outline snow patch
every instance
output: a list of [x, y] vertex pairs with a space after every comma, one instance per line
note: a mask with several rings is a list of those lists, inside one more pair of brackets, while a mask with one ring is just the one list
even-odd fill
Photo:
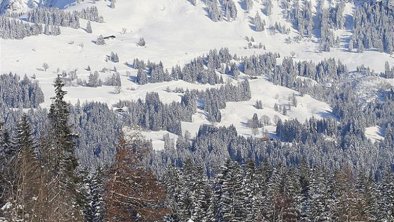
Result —
[[371, 126], [373, 127], [369, 127], [365, 128], [365, 136], [373, 142], [380, 141], [384, 139], [383, 135], [382, 128], [378, 126]]

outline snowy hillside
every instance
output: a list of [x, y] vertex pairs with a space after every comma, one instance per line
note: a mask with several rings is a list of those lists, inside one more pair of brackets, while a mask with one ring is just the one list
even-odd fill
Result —
[[65, 8], [71, 5], [73, 5], [77, 2], [74, 0], [2, 0], [0, 4], [0, 14], [5, 13], [23, 13], [28, 11], [31, 9], [42, 6], [50, 7]]
[[[135, 58], [157, 62], [162, 61], [166, 68], [184, 64], [196, 57], [206, 54], [210, 49], [228, 47], [232, 53], [242, 56], [270, 52], [279, 52], [281, 57], [294, 55], [296, 60], [311, 60], [317, 62], [325, 58], [336, 57], [352, 70], [364, 64], [376, 71], [384, 71], [384, 62], [388, 61], [390, 65], [394, 65], [394, 60], [390, 55], [372, 51], [361, 53], [349, 53], [343, 48], [345, 44], [341, 44], [339, 48], [334, 48], [329, 52], [319, 52], [315, 37], [297, 42], [286, 43], [288, 38], [297, 36], [297, 32], [284, 17], [278, 2], [274, 1], [270, 17], [258, 11], [265, 5], [255, 1], [253, 9], [243, 10], [242, 1], [236, 4], [238, 15], [233, 22], [212, 22], [207, 15], [206, 6], [198, 0], [196, 7], [184, 0], [164, 0], [159, 2], [154, 0], [137, 1], [131, 0], [118, 0], [114, 9], [110, 7], [110, 1], [100, 1], [94, 4], [89, 1], [74, 5], [67, 1], [36, 2], [32, 1], [2, 1], [2, 7], [7, 7], [13, 11], [24, 12], [39, 5], [51, 5], [61, 8], [67, 7], [67, 11], [79, 10], [93, 5], [98, 8], [99, 15], [105, 19], [103, 23], [91, 22], [92, 33], [85, 33], [86, 20], [80, 19], [81, 29], [61, 27], [61, 36], [50, 36], [42, 35], [29, 37], [22, 40], [1, 40], [1, 54], [0, 69], [2, 73], [34, 74], [44, 92], [45, 100], [42, 107], [48, 107], [50, 103], [49, 98], [53, 96], [52, 83], [57, 74], [76, 70], [79, 78], [86, 79], [92, 70], [115, 69], [121, 74], [122, 90], [119, 94], [113, 94], [113, 87], [88, 88], [79, 86], [66, 88], [69, 92], [66, 99], [72, 102], [97, 101], [113, 104], [119, 100], [143, 98], [147, 92], [158, 92], [164, 102], [179, 101], [179, 96], [165, 92], [166, 88], [181, 87], [187, 89], [204, 89], [208, 86], [191, 84], [180, 81], [176, 82], [151, 84], [144, 86], [139, 86], [129, 80], [131, 76], [136, 76], [136, 70], [130, 69], [125, 63], [131, 63]], [[273, 111], [274, 102], [280, 104], [294, 92], [272, 85], [264, 80], [251, 81], [252, 99], [247, 102], [229, 104], [227, 108], [222, 110], [223, 120], [220, 125], [234, 125], [245, 135], [251, 135], [250, 130], [244, 129], [244, 123], [256, 112], [260, 115], [266, 114], [272, 119], [276, 116], [282, 119], [293, 118], [303, 121], [313, 115], [328, 117], [331, 109], [327, 104], [304, 97], [300, 97], [298, 106], [285, 116]], [[280, 23], [291, 29], [289, 34], [274, 34], [266, 28], [263, 32], [255, 32], [249, 23], [256, 13], [260, 13], [268, 26]], [[207, 122], [203, 116], [197, 117], [193, 124], [183, 123], [184, 128], [195, 133], [201, 123]], [[108, 36], [113, 35], [117, 38], [107, 40], [105, 45], [98, 45], [94, 43], [99, 35]], [[261, 113], [253, 109], [253, 102], [258, 99], [264, 101], [264, 108]], [[113, 63], [106, 58], [113, 51], [119, 56], [119, 63]], [[147, 46], [141, 47], [136, 45], [140, 38], [144, 38]], [[248, 44], [262, 44], [263, 48], [249, 48]], [[345, 13], [351, 13], [352, 6], [348, 2]], [[345, 36], [349, 34], [345, 29], [336, 33]], [[266, 130], [272, 133], [276, 128], [267, 126]], [[48, 69], [42, 69], [44, 63], [48, 64]], [[244, 40], [253, 37], [254, 42]]]

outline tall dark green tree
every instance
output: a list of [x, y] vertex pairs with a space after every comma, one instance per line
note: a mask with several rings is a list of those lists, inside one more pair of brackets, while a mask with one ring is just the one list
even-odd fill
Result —
[[170, 207], [173, 211], [170, 213], [172, 214], [168, 216], [169, 219], [170, 217], [172, 221], [179, 221], [179, 217], [178, 213], [180, 200], [181, 184], [180, 171], [174, 167], [174, 166], [170, 165], [163, 176], [163, 183], [165, 184], [167, 193], [167, 200]]
[[101, 168], [98, 168], [92, 175], [88, 175], [84, 177], [86, 182], [84, 182], [85, 186], [84, 195], [85, 196], [84, 200], [85, 204], [84, 211], [84, 215], [85, 221], [90, 222], [100, 222], [104, 221], [105, 208], [103, 194], [104, 196], [104, 183], [103, 172]]
[[7, 163], [6, 168], [8, 168], [6, 175], [9, 183], [8, 195], [8, 201], [15, 206], [19, 206], [10, 208], [7, 214], [7, 218], [11, 221], [35, 221], [38, 217], [36, 207], [38, 206], [40, 177], [40, 166], [35, 153], [35, 146], [30, 126], [27, 117], [24, 113], [17, 127], [17, 133], [14, 146], [16, 151], [14, 156]]
[[[4, 124], [0, 122], [0, 206], [3, 206], [5, 203], [5, 194], [6, 182], [4, 177], [5, 173], [5, 164], [6, 160], [5, 155], [5, 142], [3, 136], [5, 129]], [[0, 211], [0, 215], [1, 217], [1, 213]]]
[[77, 160], [74, 154], [75, 146], [75, 135], [71, 133], [71, 128], [68, 122], [69, 118], [69, 107], [68, 103], [64, 101], [64, 97], [67, 92], [63, 90], [64, 84], [61, 78], [59, 76], [55, 81], [55, 97], [52, 97], [53, 101], [50, 107], [50, 111], [48, 115], [49, 119], [51, 135], [52, 146], [51, 148], [54, 152], [49, 161], [53, 161], [53, 163], [50, 163], [54, 172], [65, 173], [67, 172], [68, 176], [74, 177], [76, 169], [78, 165]]
[[380, 219], [383, 221], [393, 221], [394, 219], [394, 177], [392, 171], [388, 169], [384, 176], [383, 180], [380, 185], [380, 196], [378, 202], [380, 210]]
[[53, 209], [53, 212], [50, 213], [51, 217], [49, 220], [56, 218], [57, 221], [82, 221], [81, 199], [80, 192], [78, 187], [81, 181], [77, 171], [78, 163], [75, 154], [75, 136], [72, 132], [69, 122], [69, 104], [63, 99], [67, 92], [63, 90], [64, 84], [62, 80], [58, 75], [55, 81], [55, 97], [52, 98], [53, 102], [52, 102], [48, 116], [49, 122], [49, 132], [48, 132], [46, 145], [42, 152], [44, 165], [47, 170], [47, 174], [48, 184], [52, 184], [48, 188], [48, 201], [52, 201], [58, 207]]
[[248, 221], [252, 221], [261, 220], [261, 215], [262, 216], [260, 211], [262, 206], [262, 193], [263, 189], [259, 187], [258, 181], [259, 177], [256, 173], [256, 169], [254, 161], [249, 160], [244, 167], [244, 177], [242, 187], [242, 202], [243, 200], [242, 209], [244, 218]]

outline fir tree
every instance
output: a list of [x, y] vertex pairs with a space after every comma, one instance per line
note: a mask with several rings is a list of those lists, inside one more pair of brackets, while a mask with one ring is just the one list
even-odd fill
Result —
[[213, 1], [208, 2], [208, 15], [211, 20], [215, 22], [221, 21], [222, 20], [222, 16], [220, 10], [219, 12], [218, 4], [217, 0], [213, 0]]
[[248, 13], [253, 7], [253, 0], [244, 0], [245, 9]]
[[163, 176], [163, 183], [165, 184], [166, 188], [167, 197], [169, 201], [170, 208], [172, 209], [171, 215], [168, 217], [175, 221], [179, 221], [180, 217], [178, 213], [180, 209], [179, 208], [181, 189], [182, 189], [181, 182], [180, 173], [175, 167], [170, 165]]
[[35, 154], [35, 148], [29, 123], [26, 115], [24, 113], [18, 125], [15, 145], [17, 152], [11, 161], [9, 167], [13, 174], [11, 187], [10, 188], [11, 193], [9, 201], [16, 207], [11, 208], [9, 213], [7, 212], [9, 219], [13, 221], [24, 220], [29, 218], [29, 220], [38, 220], [38, 208], [37, 210], [39, 194], [40, 168], [38, 160]]
[[101, 35], [97, 38], [96, 43], [98, 45], [104, 45], [105, 43], [104, 37]]
[[103, 172], [100, 167], [93, 175], [88, 176], [86, 183], [86, 189], [85, 193], [86, 197], [86, 203], [85, 207], [84, 212], [85, 221], [94, 222], [100, 222], [104, 221], [105, 211], [105, 205], [103, 196], [104, 192], [104, 183]]
[[264, 31], [264, 25], [265, 25], [260, 16], [258, 12], [257, 12], [253, 20], [253, 24], [254, 24], [255, 31], [259, 32]]
[[59, 206], [63, 206], [60, 208], [54, 208], [51, 217], [57, 217], [59, 221], [79, 221], [82, 219], [80, 202], [81, 198], [79, 190], [80, 179], [77, 173], [77, 169], [78, 163], [75, 154], [75, 136], [72, 132], [69, 123], [69, 105], [63, 100], [67, 92], [63, 90], [64, 84], [60, 77], [58, 76], [55, 81], [55, 96], [51, 105], [48, 116], [50, 127], [50, 135], [48, 143], [45, 146], [43, 150], [43, 157], [44, 165], [47, 171], [47, 178], [51, 186], [47, 187], [50, 199]]
[[92, 33], [92, 31], [91, 22], [89, 21], [87, 22], [86, 31], [88, 33]]

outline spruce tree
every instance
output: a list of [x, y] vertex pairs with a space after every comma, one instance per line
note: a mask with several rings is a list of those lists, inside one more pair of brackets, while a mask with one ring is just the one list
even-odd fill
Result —
[[314, 218], [320, 220], [330, 220], [332, 217], [330, 208], [330, 204], [329, 189], [328, 182], [326, 178], [322, 169], [316, 169], [313, 173], [311, 178], [309, 194], [308, 205], [306, 211], [306, 215], [309, 220], [313, 220]]
[[0, 158], [3, 158], [4, 162], [3, 160], [2, 163], [5, 163], [9, 157], [13, 156], [15, 153], [15, 149], [12, 145], [12, 143], [9, 132], [8, 131], [5, 127], [4, 123], [0, 123]]
[[192, 197], [194, 190], [194, 172], [192, 160], [189, 158], [185, 160], [184, 165], [182, 170], [183, 172], [181, 179], [181, 183], [182, 189], [180, 190], [179, 199], [179, 209], [178, 207], [179, 212], [179, 216], [182, 221], [186, 221], [190, 219], [191, 219], [193, 207]]
[[85, 183], [85, 206], [84, 213], [85, 221], [92, 222], [100, 222], [104, 221], [105, 208], [103, 195], [104, 193], [104, 183], [103, 172], [101, 168], [99, 168], [91, 175], [87, 176]]
[[380, 185], [380, 194], [378, 202], [380, 210], [380, 219], [383, 221], [390, 221], [394, 220], [394, 177], [392, 171], [391, 173], [391, 169], [387, 169], [384, 176], [383, 180]]
[[254, 161], [249, 160], [244, 167], [244, 178], [242, 186], [242, 202], [243, 202], [242, 206], [243, 215], [246, 221], [255, 221], [259, 219], [260, 213], [262, 197], [261, 194], [262, 189], [258, 185], [255, 165]]
[[367, 221], [378, 221], [382, 219], [379, 214], [378, 195], [378, 190], [376, 184], [371, 177], [369, 177], [363, 173], [360, 173], [357, 179], [356, 190], [357, 188], [357, 206], [359, 219], [363, 219]]
[[82, 212], [80, 202], [81, 198], [78, 186], [81, 182], [77, 170], [78, 163], [75, 154], [75, 136], [72, 132], [69, 123], [69, 105], [63, 100], [67, 92], [63, 90], [64, 84], [59, 75], [55, 81], [55, 96], [51, 105], [48, 116], [50, 127], [48, 137], [48, 141], [43, 151], [43, 160], [47, 174], [48, 183], [53, 185], [48, 187], [49, 199], [53, 198], [52, 201], [62, 208], [54, 208], [51, 214], [52, 217], [57, 217], [59, 221], [80, 221], [82, 217], [81, 212]]
[[178, 214], [179, 210], [180, 195], [182, 187], [181, 186], [181, 182], [180, 173], [174, 166], [170, 165], [163, 176], [163, 183], [165, 184], [166, 188], [167, 198], [169, 202], [170, 208], [173, 210], [169, 216], [172, 220], [176, 221], [180, 220], [180, 218]]
[[211, 198], [210, 188], [207, 184], [207, 181], [205, 180], [203, 168], [200, 166], [195, 166], [193, 171], [195, 172], [194, 175], [194, 179], [193, 190], [191, 196], [192, 205], [191, 214], [191, 219], [194, 221], [210, 221], [205, 217], [207, 217], [206, 212], [208, 211], [210, 196]]
[[136, 80], [138, 84], [143, 85], [148, 83], [148, 77], [146, 73], [143, 69], [139, 69], [137, 74], [137, 78]]
[[211, 20], [215, 22], [222, 20], [222, 16], [220, 10], [219, 12], [218, 4], [217, 0], [215, 0], [208, 2], [208, 6], [207, 4], [208, 10], [208, 15]]
[[11, 192], [10, 201], [15, 207], [11, 208], [8, 213], [8, 217], [11, 221], [26, 220], [38, 221], [38, 212], [37, 206], [38, 206], [40, 174], [41, 171], [39, 163], [35, 153], [35, 145], [33, 141], [32, 133], [28, 121], [27, 117], [24, 113], [17, 127], [17, 133], [15, 145], [17, 151], [8, 166], [13, 176], [10, 178], [12, 183], [10, 189]]
[[262, 210], [263, 208], [263, 215], [265, 219], [265, 220], [272, 221], [277, 221], [280, 216], [281, 211], [281, 207], [280, 204], [283, 200], [283, 195], [280, 193], [281, 189], [282, 171], [283, 170], [279, 167], [273, 169], [273, 171], [267, 182], [267, 190], [264, 198], [263, 205]]
[[284, 183], [283, 192], [285, 203], [283, 207], [283, 210], [281, 218], [285, 221], [299, 221], [300, 217], [300, 212], [299, 208], [301, 200], [301, 187], [299, 182], [299, 176], [296, 170], [292, 169], [288, 169], [286, 174], [283, 178], [285, 179]]
[[244, 0], [244, 4], [243, 2], [244, 6], [245, 9], [247, 13], [248, 12], [253, 8], [253, 0]]
[[86, 32], [88, 33], [92, 33], [92, 30], [91, 23], [89, 20], [87, 23]]
[[98, 45], [105, 45], [105, 41], [103, 36], [101, 35], [99, 35], [95, 43]]
[[[3, 123], [1, 121], [0, 124], [0, 193], [3, 194], [5, 193], [6, 188], [7, 184], [5, 175], [6, 163], [6, 154], [5, 156], [6, 145], [4, 137], [5, 128]], [[5, 198], [0, 198], [0, 206], [3, 206], [5, 203]]]
[[258, 12], [257, 12], [253, 20], [253, 24], [254, 24], [255, 31], [259, 32], [264, 31], [264, 22], [261, 18]]

